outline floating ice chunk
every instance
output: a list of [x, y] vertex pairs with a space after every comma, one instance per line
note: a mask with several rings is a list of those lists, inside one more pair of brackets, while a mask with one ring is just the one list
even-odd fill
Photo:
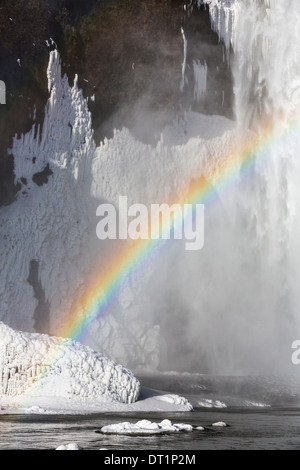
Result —
[[199, 431], [201, 431], [205, 430], [205, 428], [201, 426], [197, 426], [195, 429]]
[[81, 450], [81, 448], [78, 444], [74, 443], [70, 443], [65, 445], [60, 445], [60, 446], [55, 449], [57, 450]]
[[212, 426], [217, 427], [224, 427], [228, 426], [225, 422], [219, 421], [221, 422], [216, 422], [212, 424]]

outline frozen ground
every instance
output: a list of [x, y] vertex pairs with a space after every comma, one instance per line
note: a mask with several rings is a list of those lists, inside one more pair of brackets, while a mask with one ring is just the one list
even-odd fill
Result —
[[182, 412], [192, 411], [192, 407], [188, 400], [177, 395], [166, 395], [161, 392], [152, 390], [142, 387], [139, 399], [134, 403], [130, 404], [126, 404], [115, 401], [111, 401], [99, 398], [97, 399], [81, 399], [76, 397], [70, 398], [37, 396], [33, 397], [27, 396], [24, 405], [24, 397], [0, 397], [0, 414], [33, 414], [37, 415], [72, 414], [77, 415], [81, 414], [122, 412]]

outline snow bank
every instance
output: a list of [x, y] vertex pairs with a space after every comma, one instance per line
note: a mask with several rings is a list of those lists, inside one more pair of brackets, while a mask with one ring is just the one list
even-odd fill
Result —
[[178, 405], [183, 405], [185, 406], [189, 404], [188, 400], [185, 398], [181, 396], [172, 394], [167, 394], [159, 396], [158, 395], [157, 399], [171, 404]]
[[[17, 332], [0, 322], [0, 394], [10, 396], [25, 395], [36, 395], [66, 397], [84, 397], [90, 399], [102, 398], [123, 403], [132, 403], [136, 401], [140, 392], [140, 383], [129, 370], [87, 347], [69, 339], [53, 337], [46, 335]], [[43, 408], [35, 406], [28, 411], [39, 413], [43, 412]]]

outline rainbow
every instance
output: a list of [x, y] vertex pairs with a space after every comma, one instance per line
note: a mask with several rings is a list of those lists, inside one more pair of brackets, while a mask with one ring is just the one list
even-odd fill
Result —
[[[274, 149], [278, 149], [295, 136], [299, 136], [300, 122], [298, 115], [287, 122], [279, 119], [276, 125], [272, 122], [266, 123], [264, 127], [259, 129], [259, 133], [248, 133], [231, 153], [224, 156], [221, 164], [210, 172], [210, 176], [197, 178], [192, 181], [184, 196], [178, 202], [178, 198], [170, 198], [169, 204], [175, 203], [186, 204], [211, 204], [214, 200], [217, 188], [219, 193], [227, 190], [235, 184], [252, 173], [258, 163], [262, 165], [267, 162]], [[123, 250], [117, 252], [100, 272], [93, 273], [84, 297], [77, 308], [71, 312], [59, 335], [63, 337], [83, 342], [93, 322], [106, 314], [116, 298], [124, 282], [147, 263], [151, 262], [169, 241], [165, 240], [148, 238], [138, 240], [133, 243], [125, 244]], [[49, 366], [45, 372], [41, 374], [36, 382], [25, 391], [24, 398], [24, 405], [31, 403], [31, 389], [41, 389], [51, 372], [52, 367], [61, 355], [65, 353], [65, 347], [63, 343], [58, 349], [47, 353], [44, 363]], [[174, 219], [172, 223], [174, 227], [178, 221]]]
[[[148, 238], [138, 240], [133, 243], [128, 243], [121, 252], [116, 253], [109, 261], [103, 271], [94, 273], [79, 307], [72, 312], [60, 333], [61, 336], [70, 337], [78, 341], [83, 341], [94, 321], [102, 317], [107, 313], [123, 284], [128, 278], [156, 256], [162, 247], [166, 244], [165, 240]], [[250, 174], [255, 167], [256, 161], [261, 164], [267, 160], [273, 149], [284, 144], [286, 139], [290, 139], [293, 132], [299, 132], [298, 117], [290, 120], [288, 125], [282, 119], [278, 120], [279, 124], [274, 125], [274, 119], [260, 128], [258, 133], [248, 133], [234, 151], [222, 159], [221, 167], [214, 168], [211, 172], [209, 177], [201, 177], [193, 180], [185, 194], [180, 201], [171, 198], [169, 204], [177, 203], [184, 204], [208, 204], [212, 202], [215, 196], [215, 190], [224, 191], [229, 188], [242, 178]], [[173, 226], [178, 222], [173, 220]]]

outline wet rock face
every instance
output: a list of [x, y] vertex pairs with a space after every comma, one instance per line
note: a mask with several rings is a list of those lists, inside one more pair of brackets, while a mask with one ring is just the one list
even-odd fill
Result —
[[[42, 122], [45, 104], [48, 97], [46, 71], [50, 50], [57, 46], [61, 54], [63, 70], [72, 79], [76, 73], [79, 77], [79, 86], [88, 97], [95, 132], [94, 136], [97, 144], [105, 137], [111, 137], [114, 128], [128, 127], [141, 141], [153, 143], [162, 126], [170, 121], [178, 111], [191, 106], [195, 110], [211, 114], [223, 114], [232, 118], [232, 84], [230, 72], [223, 59], [223, 47], [211, 30], [208, 12], [202, 9], [184, 10], [184, 0], [84, 0], [6, 0], [0, 10], [0, 79], [5, 81], [7, 89], [7, 104], [0, 106], [0, 205], [11, 203], [20, 187], [14, 184], [12, 156], [6, 150], [11, 146], [13, 134], [28, 132], [34, 122]], [[193, 62], [194, 58], [208, 65], [208, 84], [206, 96], [196, 102], [193, 98]], [[187, 44], [186, 85], [182, 93], [179, 88], [182, 73], [183, 51], [183, 40], [180, 27], [184, 28]]]

